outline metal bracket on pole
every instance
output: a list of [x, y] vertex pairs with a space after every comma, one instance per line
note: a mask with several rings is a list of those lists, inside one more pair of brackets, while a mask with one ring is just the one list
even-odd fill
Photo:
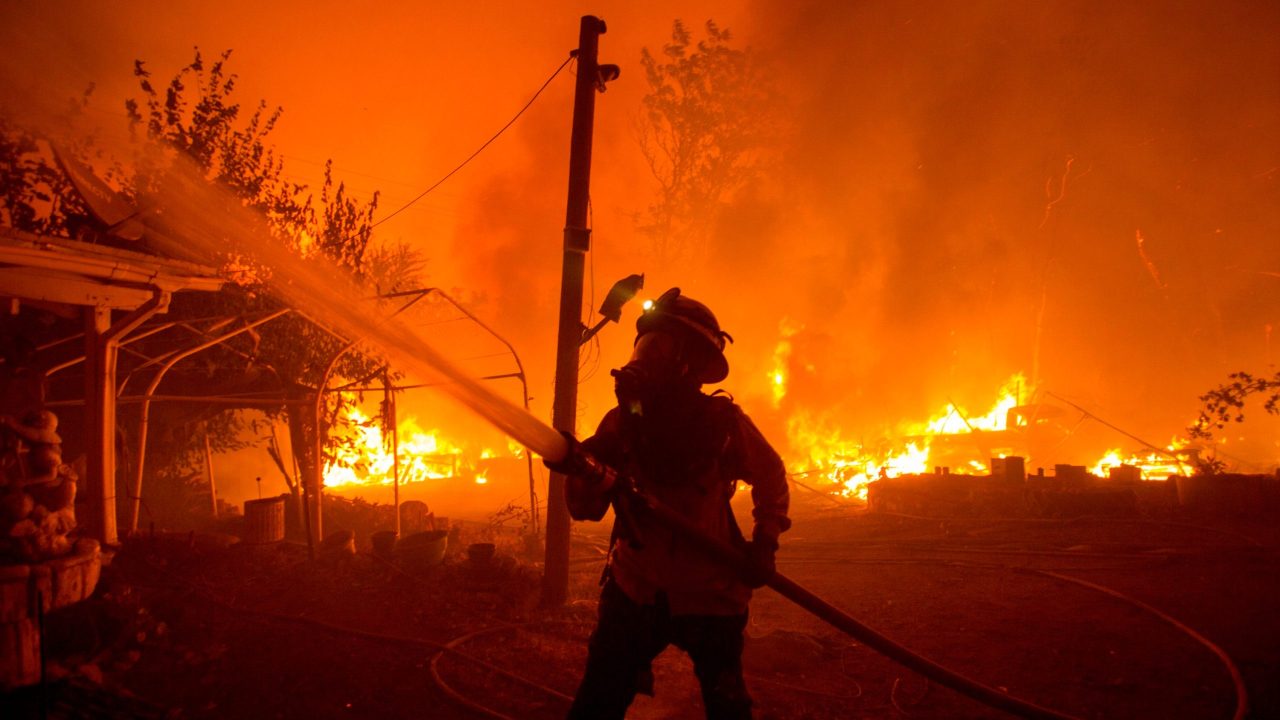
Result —
[[564, 247], [565, 251], [572, 251], [582, 253], [587, 253], [590, 249], [590, 236], [591, 232], [590, 228], [570, 227], [564, 228]]

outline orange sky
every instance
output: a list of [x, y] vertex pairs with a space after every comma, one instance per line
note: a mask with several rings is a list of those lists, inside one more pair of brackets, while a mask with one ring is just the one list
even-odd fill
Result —
[[[275, 139], [294, 177], [315, 182], [326, 157], [357, 194], [382, 189], [384, 214], [432, 183], [504, 124], [576, 43], [579, 15], [594, 12], [608, 22], [600, 59], [621, 65], [623, 77], [598, 99], [593, 181], [597, 299], [617, 277], [646, 270], [653, 293], [677, 284], [710, 303], [736, 338], [728, 387], [768, 424], [767, 375], [783, 322], [804, 328], [795, 339], [793, 402], [815, 405], [857, 432], [932, 412], [948, 398], [980, 406], [1012, 372], [1038, 370], [1047, 387], [1107, 413], [1120, 424], [1163, 443], [1195, 415], [1197, 394], [1235, 370], [1275, 371], [1276, 351], [1267, 329], [1280, 323], [1280, 94], [1280, 7], [1273, 3], [939, 2], [753, 2], [385, 3], [368, 12], [346, 3], [62, 3], [0, 8], [0, 39], [13, 59], [0, 74], [10, 103], [36, 82], [47, 97], [67, 96], [93, 80], [104, 123], [119, 111], [136, 57], [164, 79], [188, 61], [195, 44], [210, 54], [231, 47], [243, 103], [263, 98], [286, 109]], [[762, 52], [784, 94], [792, 133], [777, 171], [722, 219], [706, 263], [657, 267], [634, 236], [634, 219], [654, 187], [638, 155], [633, 122], [644, 87], [638, 53], [662, 45], [676, 16], [695, 27], [710, 17]], [[549, 414], [572, 81], [566, 73], [507, 135], [426, 200], [378, 229], [380, 238], [411, 241], [430, 255], [429, 282], [456, 289], [518, 345], [541, 413]], [[624, 361], [630, 328], [605, 331], [600, 370], [584, 387], [583, 423], [592, 425], [609, 404], [608, 368]]]
[[[138, 3], [115, 6], [94, 2], [71, 2], [26, 9], [7, 4], [1, 17], [5, 42], [22, 62], [10, 67], [9, 86], [26, 89], [34, 76], [44, 96], [72, 97], [94, 82], [93, 108], [110, 124], [137, 86], [130, 73], [134, 59], [144, 59], [160, 84], [190, 60], [197, 45], [207, 58], [226, 48], [235, 51], [229, 68], [240, 75], [237, 96], [247, 107], [262, 98], [286, 111], [272, 138], [286, 159], [288, 176], [316, 185], [322, 177], [323, 161], [333, 159], [337, 176], [360, 198], [382, 191], [380, 218], [432, 184], [503, 125], [576, 45], [580, 15], [594, 12], [611, 27], [602, 40], [601, 61], [623, 65], [623, 79], [598, 101], [599, 121], [595, 155], [597, 184], [643, 185], [630, 128], [642, 89], [637, 61], [641, 45], [657, 48], [669, 35], [671, 20], [681, 16], [695, 23], [710, 17], [737, 26], [743, 8], [673, 3], [562, 3], [554, 12], [541, 3], [388, 3], [369, 13], [344, 2], [296, 3]], [[447, 184], [378, 229], [379, 238], [408, 241], [424, 249], [431, 261], [430, 282], [484, 295], [465, 263], [449, 256], [486, 243], [469, 232], [485, 213], [511, 214], [513, 209], [482, 208], [486, 194], [502, 193], [505, 201], [530, 206], [514, 209], [523, 218], [536, 211], [547, 222], [529, 231], [546, 238], [542, 277], [558, 263], [565, 198], [573, 75], [565, 71], [509, 132]], [[597, 226], [608, 218], [627, 221], [638, 207], [596, 206]], [[513, 187], [499, 188], [513, 167], [521, 174]], [[543, 297], [533, 307], [554, 308], [553, 298]], [[549, 401], [549, 370], [542, 379]], [[599, 255], [608, 255], [607, 243], [599, 243]], [[614, 276], [602, 274], [599, 282], [608, 285]]]
[[[381, 188], [388, 208], [425, 188], [501, 126], [577, 43], [578, 17], [590, 11], [606, 19], [612, 29], [603, 41], [603, 59], [628, 66], [612, 111], [633, 110], [639, 90], [636, 60], [641, 45], [657, 46], [666, 37], [672, 18], [685, 17], [695, 22], [712, 16], [735, 25], [743, 10], [676, 3], [564, 3], [552, 12], [542, 3], [386, 3], [370, 13], [345, 2], [269, 3], [233, 2], [122, 3], [62, 2], [33, 7], [8, 4], [1, 10], [8, 53], [18, 61], [11, 69], [29, 75], [32, 68], [61, 92], [72, 93], [96, 82], [100, 109], [121, 112], [121, 99], [135, 88], [130, 72], [134, 59], [144, 59], [158, 78], [166, 78], [189, 60], [196, 45], [208, 56], [225, 49], [234, 49], [233, 70], [241, 75], [239, 98], [248, 105], [260, 98], [285, 108], [286, 116], [273, 137], [299, 178], [318, 179], [322, 162], [331, 157], [351, 187], [366, 194]], [[519, 153], [519, 142], [507, 142], [401, 219], [397, 218], [382, 229], [407, 238], [452, 231], [459, 197], [486, 172], [492, 173]], [[564, 125], [566, 138], [572, 78], [567, 75], [527, 119]]]

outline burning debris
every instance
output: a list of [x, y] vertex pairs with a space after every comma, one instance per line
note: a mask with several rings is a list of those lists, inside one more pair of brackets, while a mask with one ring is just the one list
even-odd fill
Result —
[[[870, 484], [895, 477], [924, 476], [972, 477], [1001, 475], [1005, 463], [1023, 463], [1024, 457], [1043, 464], [1076, 430], [1063, 422], [1069, 411], [1040, 399], [1048, 395], [1033, 388], [1022, 373], [1016, 373], [1003, 384], [990, 408], [983, 414], [972, 413], [950, 400], [926, 421], [899, 423], [893, 435], [874, 443], [853, 442], [838, 426], [800, 407], [794, 410], [787, 421], [787, 435], [791, 450], [788, 465], [793, 477], [840, 496], [867, 500]], [[1164, 450], [1151, 445], [1147, 453], [1126, 453], [1118, 448], [1109, 449], [1088, 467], [1093, 476], [1129, 479], [1163, 480], [1176, 475], [1189, 475], [1198, 449], [1182, 438], [1173, 438]], [[785, 367], [772, 371], [777, 400], [785, 397], [786, 379]], [[788, 344], [786, 338], [779, 345], [781, 355]]]
[[483, 485], [488, 483], [488, 461], [502, 457], [521, 458], [524, 451], [518, 444], [510, 443], [500, 452], [486, 447], [476, 451], [447, 439], [438, 429], [424, 430], [413, 417], [403, 419], [398, 425], [397, 432], [399, 438], [398, 457], [378, 418], [371, 418], [356, 407], [345, 412], [341, 422], [344, 429], [333, 449], [324, 473], [325, 487], [339, 491], [391, 485], [398, 479], [401, 484], [416, 483], [453, 478], [471, 478], [475, 484]]

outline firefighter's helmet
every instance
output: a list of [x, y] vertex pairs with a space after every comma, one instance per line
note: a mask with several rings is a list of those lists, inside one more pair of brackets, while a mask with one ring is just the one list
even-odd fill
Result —
[[728, 365], [724, 352], [727, 343], [733, 342], [732, 337], [721, 329], [716, 317], [708, 307], [702, 303], [682, 295], [679, 288], [671, 288], [665, 292], [637, 318], [637, 339], [647, 333], [659, 329], [692, 339], [704, 352], [705, 358], [697, 378], [701, 384], [718, 383], [727, 377]]

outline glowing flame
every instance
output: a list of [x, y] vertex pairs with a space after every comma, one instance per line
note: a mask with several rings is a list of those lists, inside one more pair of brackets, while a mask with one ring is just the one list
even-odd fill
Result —
[[1122, 464], [1126, 464], [1124, 459], [1122, 458], [1120, 449], [1109, 449], [1106, 454], [1092, 466], [1089, 468], [1089, 472], [1096, 476], [1105, 477], [1110, 467], [1117, 467]]
[[780, 325], [782, 338], [775, 347], [773, 358], [773, 367], [769, 375], [770, 382], [772, 407], [779, 408], [787, 393], [788, 371], [788, 365], [792, 350], [790, 338], [798, 332], [803, 327], [795, 325], [787, 319], [783, 319]]
[[[381, 424], [356, 408], [350, 408], [339, 423], [338, 442], [330, 451], [324, 471], [324, 482], [327, 487], [339, 489], [364, 486], [391, 485], [395, 480], [395, 455], [390, 438], [384, 437]], [[486, 447], [474, 455], [466, 453], [461, 446], [443, 438], [437, 429], [423, 430], [413, 418], [407, 418], [399, 423], [399, 479], [402, 484], [474, 475], [474, 483], [483, 485], [489, 482], [486, 469], [476, 470], [477, 461], [500, 457], [497, 451]]]
[[977, 430], [988, 431], [1000, 431], [1006, 429], [1009, 411], [1020, 404], [1020, 397], [1026, 387], [1026, 379], [1021, 373], [1017, 373], [1008, 380], [999, 391], [999, 397], [986, 414], [979, 416], [968, 414], [961, 408], [951, 403], [921, 427], [916, 426], [916, 431], [908, 434], [961, 434]]
[[[792, 450], [788, 467], [794, 476], [804, 482], [814, 479], [825, 480], [831, 490], [843, 496], [865, 499], [868, 484], [876, 479], [908, 474], [921, 474], [929, 471], [932, 443], [938, 435], [960, 435], [977, 431], [1005, 431], [1011, 410], [1020, 404], [1020, 396], [1027, 390], [1025, 377], [1020, 373], [1011, 377], [1002, 387], [997, 399], [983, 416], [971, 414], [950, 402], [925, 423], [903, 423], [898, 441], [888, 441], [875, 448], [847, 440], [839, 429], [828, 426], [803, 410], [793, 413], [788, 421], [788, 440]], [[977, 459], [970, 459], [956, 469], [979, 473], [987, 472], [987, 464]], [[790, 346], [785, 337], [774, 357], [790, 352]]]
[[1182, 457], [1188, 445], [1188, 440], [1175, 436], [1166, 447], [1167, 453], [1157, 452], [1153, 450], [1144, 454], [1132, 453], [1124, 456], [1119, 448], [1109, 450], [1104, 456], [1091, 466], [1089, 472], [1099, 477], [1108, 477], [1110, 469], [1124, 465], [1137, 467], [1143, 480], [1162, 480], [1174, 475], [1188, 475], [1191, 470], [1188, 463], [1175, 460], [1175, 457]]
[[[957, 474], [985, 474], [989, 472], [988, 458], [956, 457], [955, 446], [966, 444], [951, 442], [944, 446], [939, 439], [979, 432], [994, 433], [1026, 427], [1028, 422], [1015, 411], [1032, 392], [1022, 374], [1014, 374], [1001, 388], [996, 400], [985, 414], [977, 415], [949, 402], [926, 422], [900, 424], [896, 437], [881, 441], [875, 446], [849, 440], [840, 429], [802, 409], [791, 414], [787, 422], [787, 434], [790, 448], [787, 465], [792, 477], [803, 483], [816, 482], [825, 490], [843, 496], [865, 499], [868, 484], [874, 480], [907, 474], [921, 474], [947, 462], [934, 463], [933, 451], [938, 450]], [[1189, 464], [1178, 459], [1186, 455], [1187, 440], [1175, 437], [1163, 452], [1153, 450], [1144, 454], [1123, 454], [1119, 448], [1110, 450], [1089, 469], [1092, 474], [1107, 479], [1110, 469], [1121, 465], [1137, 467], [1141, 479], [1155, 480], [1190, 472]], [[775, 360], [790, 353], [790, 345], [785, 336], [775, 353]], [[992, 452], [1002, 457], [1006, 455], [993, 447]]]
[[928, 466], [928, 446], [909, 441], [902, 449], [876, 451], [864, 447], [858, 443], [844, 440], [837, 429], [824, 427], [803, 410], [794, 414], [788, 423], [788, 436], [794, 451], [788, 466], [790, 473], [802, 482], [825, 481], [836, 494], [865, 500], [869, 483], [882, 477], [925, 472]]

